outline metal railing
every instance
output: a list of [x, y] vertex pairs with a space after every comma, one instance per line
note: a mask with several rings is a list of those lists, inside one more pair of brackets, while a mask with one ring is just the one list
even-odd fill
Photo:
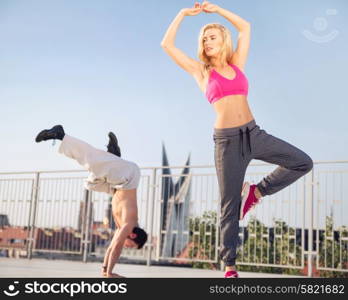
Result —
[[[290, 186], [275, 194], [267, 197], [240, 223], [240, 244], [237, 263], [241, 265], [275, 267], [294, 269], [307, 269], [308, 276], [312, 276], [315, 270], [348, 272], [348, 219], [345, 214], [348, 207], [348, 200], [345, 196], [348, 188], [348, 161], [335, 161], [333, 162], [316, 162], [312, 171]], [[110, 196], [100, 193], [86, 191], [83, 187], [83, 181], [87, 173], [83, 171], [52, 171], [0, 173], [0, 249], [21, 249], [29, 259], [35, 253], [61, 253], [81, 255], [85, 262], [89, 256], [102, 256], [114, 232]], [[122, 258], [133, 260], [143, 260], [149, 265], [154, 261], [167, 261], [179, 263], [219, 263], [219, 193], [214, 166], [190, 166], [190, 172], [184, 175], [179, 172], [186, 166], [154, 167], [143, 168], [138, 193], [139, 224], [148, 232], [148, 241], [142, 250], [123, 249]], [[256, 183], [276, 166], [261, 163], [249, 165], [245, 180]], [[173, 174], [162, 174], [162, 168], [170, 168]]]

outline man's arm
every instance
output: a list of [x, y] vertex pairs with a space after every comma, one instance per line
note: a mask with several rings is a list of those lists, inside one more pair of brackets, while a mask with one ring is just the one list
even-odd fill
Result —
[[121, 254], [124, 243], [126, 239], [132, 232], [135, 225], [134, 223], [127, 223], [123, 225], [122, 225], [116, 233], [112, 241], [111, 247], [111, 251], [109, 256], [107, 268], [107, 274], [111, 274], [114, 267]]
[[[134, 228], [137, 224], [137, 214], [136, 193], [136, 189], [132, 190], [117, 190], [114, 195], [112, 201], [113, 216], [116, 224], [118, 228], [118, 230], [115, 234], [109, 247], [110, 248], [110, 252], [107, 259], [107, 274], [111, 274], [114, 267], [121, 254], [124, 243], [127, 237], [132, 233]], [[117, 215], [116, 210], [116, 205], [121, 205], [121, 215]]]

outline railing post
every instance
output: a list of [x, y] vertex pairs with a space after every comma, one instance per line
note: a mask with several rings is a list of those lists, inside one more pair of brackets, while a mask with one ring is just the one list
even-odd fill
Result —
[[[158, 199], [159, 199], [158, 204], [154, 203], [156, 204], [154, 205], [158, 205], [158, 217], [157, 215], [158, 221], [158, 226], [156, 229], [157, 234], [156, 247], [156, 260], [157, 262], [160, 260], [161, 254], [162, 233], [162, 220], [164, 216], [163, 209], [163, 201], [162, 196], [163, 190], [162, 192], [163, 185], [162, 180], [163, 182], [164, 177], [161, 177], [160, 182], [159, 180]], [[163, 176], [163, 169], [165, 168], [161, 168], [162, 174]]]
[[157, 168], [154, 168], [152, 174], [153, 178], [152, 179], [152, 183], [150, 184], [151, 192], [151, 203], [149, 209], [150, 226], [147, 244], [148, 250], [147, 262], [147, 266], [151, 266], [151, 258], [153, 247], [153, 235], [154, 219], [153, 214], [155, 207], [156, 187]]
[[307, 264], [308, 268], [308, 272], [307, 276], [312, 278], [313, 274], [313, 219], [314, 215], [313, 214], [314, 190], [314, 171], [312, 168], [310, 175], [307, 179], [311, 181], [306, 185], [309, 187], [307, 195], [308, 195], [308, 214], [307, 212], [308, 218], [308, 252], [307, 257], [308, 259]]
[[36, 175], [33, 188], [31, 202], [29, 212], [29, 227], [28, 225], [29, 232], [29, 236], [27, 239], [28, 242], [27, 247], [27, 258], [30, 259], [32, 258], [32, 254], [34, 243], [34, 234], [36, 218], [37, 205], [39, 194], [39, 190], [40, 172], [37, 172]]
[[87, 262], [89, 246], [91, 244], [90, 237], [90, 233], [91, 225], [90, 221], [91, 217], [91, 198], [92, 192], [88, 191], [90, 190], [85, 190], [85, 207], [84, 220], [82, 228], [83, 232], [82, 236], [83, 238], [82, 242], [83, 250], [83, 262]]

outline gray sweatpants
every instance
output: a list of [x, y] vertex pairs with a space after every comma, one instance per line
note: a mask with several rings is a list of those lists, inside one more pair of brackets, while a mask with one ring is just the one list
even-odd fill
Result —
[[220, 191], [221, 197], [221, 217], [220, 221], [221, 239], [220, 256], [226, 265], [230, 266], [235, 264], [237, 243], [239, 230], [239, 216], [241, 201], [241, 192], [246, 170], [249, 163], [252, 159], [256, 159], [279, 165], [274, 171], [259, 182], [257, 186], [263, 196], [269, 195], [273, 194], [286, 187], [307, 173], [312, 169], [313, 165], [312, 159], [304, 152], [288, 143], [269, 134], [265, 130], [261, 130], [254, 120], [242, 126], [230, 128], [215, 129], [214, 133], [215, 151], [215, 163]]

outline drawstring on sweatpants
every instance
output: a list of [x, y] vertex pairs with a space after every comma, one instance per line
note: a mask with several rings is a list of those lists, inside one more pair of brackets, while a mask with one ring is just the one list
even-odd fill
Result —
[[[239, 130], [240, 140], [240, 147], [243, 159], [245, 155], [244, 150], [244, 140], [243, 142], [244, 138], [244, 133], [242, 129]], [[247, 141], [250, 153], [250, 155], [252, 151], [251, 149], [250, 132], [249, 128], [247, 126], [246, 131]]]

